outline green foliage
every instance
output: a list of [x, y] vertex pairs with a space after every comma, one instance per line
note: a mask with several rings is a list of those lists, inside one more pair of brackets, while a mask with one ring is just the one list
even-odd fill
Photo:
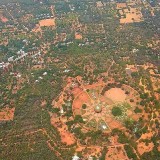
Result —
[[131, 129], [129, 130], [133, 130], [134, 126], [134, 121], [133, 120], [128, 118], [129, 119], [126, 119], [124, 123], [125, 123], [126, 128]]
[[100, 130], [96, 130], [98, 131], [91, 132], [91, 134], [90, 134], [92, 139], [97, 139], [101, 137], [102, 133], [102, 131]]
[[117, 135], [119, 136], [118, 141], [119, 142], [124, 144], [129, 142], [128, 137], [122, 132], [121, 132]]
[[138, 160], [138, 159], [131, 146], [129, 145], [125, 145], [124, 147], [127, 153], [127, 156], [131, 159], [132, 158], [134, 160]]
[[142, 160], [150, 160], [154, 159], [155, 160], [159, 160], [160, 154], [160, 153], [157, 148], [157, 147], [154, 146], [153, 150], [149, 152], [145, 152], [141, 157]]
[[53, 113], [57, 113], [57, 115], [60, 111], [60, 109], [58, 108], [52, 108]]
[[140, 98], [145, 99], [147, 99], [149, 95], [148, 93], [143, 93], [145, 94], [141, 94], [140, 97]]
[[[14, 159], [45, 159], [45, 158], [50, 159], [54, 158], [57, 159], [56, 154], [49, 149], [46, 144], [46, 143], [48, 139], [46, 135], [42, 132], [43, 127], [46, 131], [51, 137], [53, 141], [57, 141], [59, 137], [55, 128], [54, 130], [50, 123], [50, 117], [47, 111], [39, 107], [38, 97], [34, 96], [26, 96], [24, 100], [20, 100], [17, 105], [13, 123], [11, 124], [13, 125], [6, 125], [5, 123], [5, 128], [4, 128], [2, 123], [2, 125], [0, 125], [0, 132], [1, 130], [0, 138], [4, 140], [1, 142], [5, 141], [5, 147], [2, 142], [0, 145], [4, 147], [2, 147], [2, 151], [0, 155], [0, 159], [7, 159], [5, 160]], [[56, 135], [56, 140], [53, 137], [53, 135]], [[7, 131], [10, 134], [6, 134]], [[9, 150], [10, 152], [7, 151]]]
[[113, 107], [112, 110], [112, 114], [115, 116], [121, 116], [122, 115], [122, 111], [120, 107]]
[[99, 160], [105, 160], [106, 152], [107, 154], [108, 148], [107, 147], [103, 147], [105, 148], [103, 149], [101, 157], [100, 156]]
[[86, 103], [85, 105], [84, 103], [82, 106], [83, 109], [86, 109], [87, 107]]
[[142, 109], [139, 109], [137, 106], [134, 111], [136, 113], [142, 113]]
[[76, 123], [84, 123], [83, 119], [81, 115], [76, 115], [74, 121]]
[[66, 124], [70, 130], [71, 127], [74, 123], [74, 121], [67, 121]]
[[122, 132], [117, 128], [114, 128], [112, 131], [112, 135], [116, 135]]

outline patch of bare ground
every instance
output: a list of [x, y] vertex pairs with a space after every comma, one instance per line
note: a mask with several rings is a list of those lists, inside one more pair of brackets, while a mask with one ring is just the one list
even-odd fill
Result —
[[144, 143], [146, 142], [140, 142], [142, 143], [138, 143], [137, 148], [138, 151], [141, 156], [143, 153], [152, 151], [152, 150], [154, 146], [153, 142], [152, 142], [148, 144]]
[[108, 151], [106, 155], [105, 160], [129, 160], [128, 156], [127, 155], [123, 145], [119, 146], [116, 146], [108, 147]]
[[56, 24], [55, 23], [55, 19], [53, 17], [52, 19], [48, 19], [40, 20], [39, 23], [40, 27], [44, 27], [55, 26]]
[[41, 107], [45, 107], [47, 103], [47, 102], [48, 101], [44, 100], [42, 101], [41, 102]]
[[8, 121], [13, 120], [14, 116], [15, 108], [9, 108], [7, 107], [5, 108], [0, 111], [0, 121]]
[[60, 120], [60, 118], [55, 118], [53, 115], [51, 119], [51, 124], [55, 127], [56, 127], [60, 134], [61, 138], [61, 142], [67, 145], [71, 145], [75, 143], [76, 141], [74, 135], [68, 131], [68, 129], [67, 125]]
[[126, 96], [125, 91], [124, 91], [120, 88], [111, 88], [111, 89], [106, 92], [105, 91], [105, 96], [112, 100], [112, 101], [117, 102], [123, 102], [126, 98]]
[[79, 40], [82, 39], [82, 35], [79, 33], [75, 33], [75, 39]]
[[4, 22], [2, 23], [8, 22], [8, 19], [6, 17], [2, 16], [0, 16], [0, 21]]

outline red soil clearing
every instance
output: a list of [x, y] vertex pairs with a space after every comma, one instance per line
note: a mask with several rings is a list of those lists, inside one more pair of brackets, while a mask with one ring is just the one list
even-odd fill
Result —
[[73, 109], [81, 109], [83, 103], [80, 99], [76, 99], [73, 104]]
[[5, 17], [1, 16], [0, 19], [1, 21], [5, 23], [6, 22], [9, 20]]
[[108, 148], [108, 152], [107, 152], [105, 160], [128, 160], [128, 158], [123, 147], [124, 146], [119, 146], [121, 147], [110, 147]]
[[124, 127], [123, 126], [119, 121], [114, 120], [110, 122], [108, 122], [108, 126], [109, 125], [111, 129], [120, 128]]
[[154, 146], [153, 142], [148, 144], [148, 146], [144, 144], [146, 143], [143, 142], [141, 143], [139, 143], [137, 147], [139, 154], [142, 155], [143, 153], [152, 151], [152, 150]]
[[121, 102], [125, 101], [126, 97], [125, 93], [122, 89], [118, 88], [111, 88], [111, 89], [105, 92], [105, 96], [115, 102]]
[[15, 108], [9, 109], [11, 108], [6, 107], [8, 108], [3, 109], [0, 113], [0, 121], [8, 121], [13, 120], [14, 116]]
[[45, 20], [40, 20], [39, 23], [41, 27], [46, 26], [55, 26], [55, 19], [43, 19]]
[[83, 90], [80, 88], [74, 88], [72, 91], [73, 95], [75, 96], [81, 92]]
[[71, 145], [75, 143], [75, 139], [74, 135], [69, 132], [66, 124], [59, 120], [59, 119], [52, 117], [51, 119], [51, 123], [54, 127], [58, 128], [57, 129], [60, 133], [61, 138], [61, 142], [67, 145]]
[[82, 35], [78, 33], [75, 33], [75, 39], [79, 39], [78, 40], [82, 39]]
[[88, 102], [89, 101], [89, 97], [87, 93], [85, 92], [83, 92], [78, 96], [79, 97], [75, 99], [73, 103], [73, 109], [81, 109], [83, 104]]

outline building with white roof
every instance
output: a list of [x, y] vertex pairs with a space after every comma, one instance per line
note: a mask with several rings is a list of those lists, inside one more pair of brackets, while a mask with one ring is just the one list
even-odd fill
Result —
[[76, 155], [72, 157], [72, 160], [80, 160], [80, 158]]

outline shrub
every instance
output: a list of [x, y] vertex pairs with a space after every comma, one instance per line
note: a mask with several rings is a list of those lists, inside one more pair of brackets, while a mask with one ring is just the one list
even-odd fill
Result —
[[85, 104], [83, 104], [82, 107], [82, 109], [86, 109], [87, 105]]
[[112, 113], [114, 116], [118, 116], [122, 115], [122, 109], [121, 111], [120, 107], [113, 107], [112, 109]]

